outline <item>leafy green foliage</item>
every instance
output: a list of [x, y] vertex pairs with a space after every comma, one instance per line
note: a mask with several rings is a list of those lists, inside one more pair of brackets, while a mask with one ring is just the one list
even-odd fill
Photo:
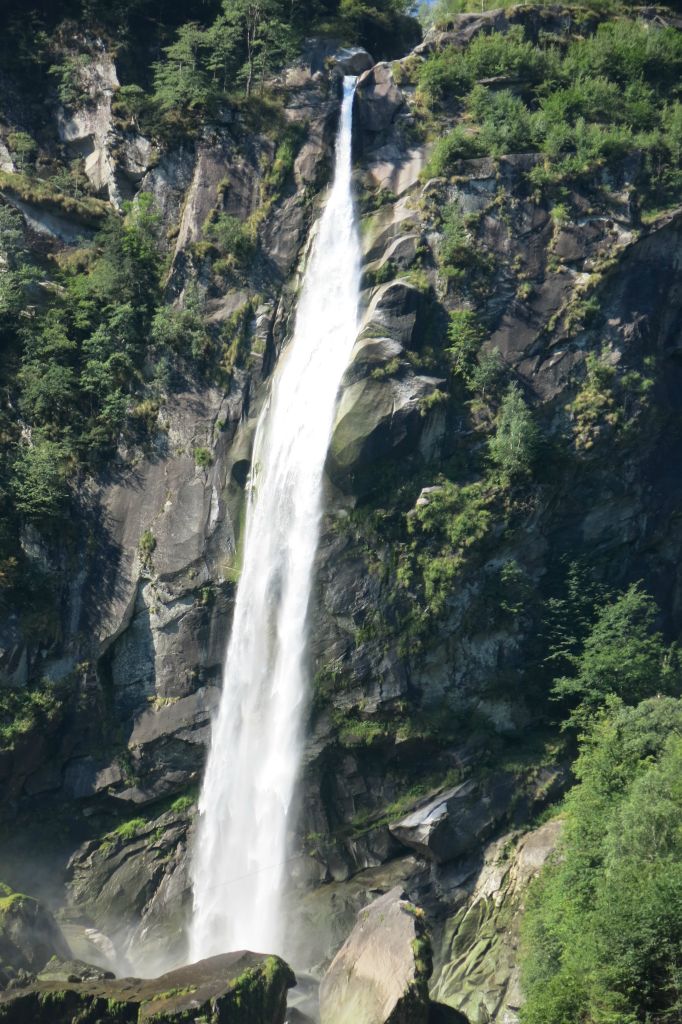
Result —
[[523, 980], [527, 1000], [522, 1012], [523, 1024], [564, 1024], [566, 1020], [601, 1021], [660, 1021], [677, 1019], [682, 1008], [679, 997], [682, 965], [682, 774], [682, 702], [671, 698], [656, 698], [627, 709], [614, 699], [586, 736], [575, 769], [579, 782], [566, 799], [564, 835], [557, 858], [546, 868], [532, 890], [523, 927]]
[[90, 58], [84, 54], [66, 57], [62, 62], [49, 68], [49, 72], [55, 79], [57, 83], [57, 94], [60, 101], [64, 106], [72, 108], [82, 104], [86, 98], [86, 94], [83, 88], [83, 72], [89, 62]]
[[482, 155], [484, 150], [477, 135], [459, 124], [436, 142], [423, 173], [423, 177], [428, 178], [444, 176], [450, 173], [453, 165], [457, 160], [473, 158]]
[[20, 171], [25, 172], [34, 161], [37, 153], [37, 145], [34, 139], [27, 132], [17, 131], [8, 133], [7, 141], [12, 154]]
[[554, 696], [571, 701], [574, 709], [569, 721], [582, 723], [611, 696], [616, 696], [628, 704], [633, 704], [657, 693], [674, 693], [678, 691], [681, 679], [677, 650], [668, 650], [660, 633], [653, 630], [658, 609], [652, 597], [633, 584], [614, 601], [601, 609], [580, 650], [565, 656], [574, 672], [555, 681]]
[[468, 381], [471, 375], [477, 356], [486, 336], [486, 332], [479, 320], [477, 314], [469, 310], [456, 310], [451, 313], [448, 328], [448, 334], [449, 346], [446, 350], [453, 372]]
[[644, 373], [632, 369], [626, 370], [609, 358], [609, 350], [605, 348], [600, 352], [590, 352], [586, 358], [586, 372], [580, 388], [574, 399], [567, 407], [572, 420], [575, 447], [579, 450], [588, 451], [607, 436], [613, 441], [628, 437], [639, 422], [649, 403], [650, 394], [654, 381], [648, 374], [653, 367], [653, 360], [648, 357], [644, 360]]
[[539, 430], [517, 384], [513, 383], [509, 386], [502, 400], [496, 422], [495, 433], [489, 439], [488, 445], [491, 460], [504, 476], [510, 479], [529, 474], [538, 453], [540, 438]]
[[30, 445], [23, 446], [20, 450], [14, 466], [13, 490], [17, 509], [29, 519], [42, 523], [47, 523], [62, 516], [67, 504], [69, 493], [67, 480], [69, 461], [73, 455], [66, 442], [39, 439]]
[[21, 737], [30, 733], [39, 725], [45, 726], [60, 714], [61, 702], [56, 688], [50, 684], [44, 683], [36, 687], [16, 689], [3, 687], [0, 691], [0, 750], [12, 749]]
[[[545, 157], [530, 173], [530, 180], [540, 188], [551, 187], [604, 165], [614, 165], [636, 149], [644, 155], [643, 179], [651, 204], [671, 202], [682, 188], [680, 91], [682, 59], [680, 35], [675, 29], [624, 18], [601, 23], [591, 36], [573, 38], [563, 54], [555, 46], [524, 39], [522, 30], [515, 26], [506, 33], [479, 34], [464, 51], [448, 46], [430, 56], [419, 69], [418, 95], [427, 107], [457, 100], [466, 119], [436, 144], [426, 173], [443, 176], [451, 172], [454, 161], [474, 156], [536, 151]], [[507, 80], [513, 81], [513, 90], [499, 87]]]
[[205, 233], [207, 238], [215, 247], [222, 258], [228, 260], [230, 265], [243, 265], [252, 257], [254, 250], [254, 241], [248, 225], [233, 216], [226, 213], [220, 213], [207, 224]]
[[341, 0], [331, 8], [315, 0], [293, 7], [282, 0], [224, 0], [217, 16], [208, 26], [193, 20], [181, 25], [173, 42], [164, 48], [164, 59], [155, 63], [153, 102], [169, 120], [181, 120], [189, 113], [211, 109], [238, 84], [248, 99], [257, 88], [262, 94], [268, 77], [295, 57], [302, 40], [317, 19], [327, 20], [331, 14], [338, 28], [355, 41], [369, 45], [373, 52], [400, 51], [402, 38], [408, 43], [416, 39], [415, 24], [407, 15], [407, 5], [399, 0]]

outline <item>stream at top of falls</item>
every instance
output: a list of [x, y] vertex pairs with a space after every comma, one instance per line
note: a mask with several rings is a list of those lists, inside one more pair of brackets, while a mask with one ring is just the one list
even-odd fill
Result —
[[270, 953], [284, 953], [283, 914], [295, 790], [301, 758], [308, 683], [307, 660], [307, 618], [322, 509], [323, 472], [333, 424], [338, 388], [357, 335], [360, 248], [352, 195], [351, 164], [352, 111], [355, 79], [346, 77], [336, 144], [333, 184], [318, 225], [304, 277], [292, 338], [279, 360], [257, 428], [248, 493], [243, 560], [225, 665], [221, 703], [213, 723], [210, 748], [199, 805], [199, 820], [191, 866], [194, 903], [190, 931], [190, 962], [240, 948]]

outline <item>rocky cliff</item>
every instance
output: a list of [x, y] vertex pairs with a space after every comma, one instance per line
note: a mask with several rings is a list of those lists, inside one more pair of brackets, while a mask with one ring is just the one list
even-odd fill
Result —
[[[68, 203], [27, 182], [4, 142], [0, 200], [21, 215], [26, 245], [55, 260], [77, 259], [106, 210], [146, 192], [160, 215], [166, 255], [165, 301], [178, 312], [199, 300], [208, 331], [222, 342], [222, 373], [204, 374], [179, 361], [141, 442], [121, 443], [109, 465], [77, 481], [74, 538], [47, 537], [29, 523], [21, 528], [21, 558], [53, 578], [57, 599], [48, 627], [28, 606], [4, 607], [0, 624], [0, 685], [13, 693], [43, 683], [55, 696], [0, 748], [3, 829], [0, 869], [8, 883], [48, 897], [76, 956], [129, 973], [183, 960], [192, 821], [239, 571], [241, 519], [254, 427], [273, 367], [286, 343], [315, 213], [323, 201], [343, 72], [358, 74], [355, 113], [356, 180], [363, 251], [362, 323], [341, 390], [327, 469], [327, 505], [311, 622], [312, 684], [296, 858], [292, 863], [292, 960], [305, 969], [330, 963], [369, 898], [398, 884], [425, 913], [434, 944], [433, 998], [478, 1021], [514, 1019], [519, 1005], [516, 948], [524, 888], [554, 847], [557, 822], [523, 834], [568, 785], [570, 750], [548, 706], [548, 606], [566, 597], [571, 564], [589, 567], [595, 581], [613, 590], [642, 579], [661, 607], [661, 625], [673, 637], [680, 628], [679, 431], [682, 214], [675, 204], [643, 214], [638, 193], [643, 157], [635, 148], [563, 181], [560, 196], [537, 186], [538, 151], [455, 158], [444, 174], [432, 159], [437, 142], [462, 120], [456, 102], [425, 110], [418, 69], [432, 55], [521, 28], [530, 41], [596, 33], [599, 15], [581, 23], [564, 7], [525, 7], [455, 18], [398, 61], [377, 63], [364, 51], [316, 41], [272, 86], [278, 103], [272, 111], [220, 110], [193, 138], [155, 140], [116, 114], [117, 58], [99, 39], [79, 39], [89, 58], [80, 101], [68, 109], [55, 101], [40, 132], [44, 159], [76, 159], [89, 183], [90, 200]], [[539, 439], [532, 470], [501, 483], [489, 473], [486, 453], [509, 382], [532, 412]], [[241, 265], [220, 266], [213, 225], [223, 215], [254, 226], [255, 248]], [[463, 325], [480, 331], [479, 366], [488, 358], [489, 378], [473, 387], [457, 360]], [[292, 156], [273, 179], [283, 137], [291, 139]], [[9, 92], [7, 122], [28, 117]]]

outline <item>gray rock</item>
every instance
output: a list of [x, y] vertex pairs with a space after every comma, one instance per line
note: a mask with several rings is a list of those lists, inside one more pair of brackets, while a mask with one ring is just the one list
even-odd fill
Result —
[[330, 62], [341, 71], [344, 75], [351, 76], [358, 76], [371, 68], [375, 64], [374, 60], [366, 50], [360, 47], [348, 47], [337, 50], [330, 59]]
[[112, 972], [80, 960], [62, 960], [57, 957], [52, 957], [45, 966], [36, 976], [36, 981], [47, 982], [81, 982], [112, 979], [116, 976]]
[[61, 959], [68, 959], [71, 954], [65, 939], [51, 913], [36, 900], [28, 896], [14, 892], [6, 886], [0, 884], [0, 988], [22, 971], [34, 973], [40, 970], [55, 956]]
[[284, 1024], [287, 990], [296, 982], [293, 973], [281, 959], [248, 952], [234, 952], [211, 958], [148, 980], [133, 978], [93, 980], [76, 983], [49, 981], [39, 982], [21, 990], [0, 996], [0, 1018], [8, 1024], [75, 1024], [79, 1021], [111, 1019], [107, 1008], [116, 1005], [118, 1020], [135, 1021], [142, 1024], [163, 1019], [168, 1024], [211, 1019], [248, 1021], [252, 1024]]
[[[107, 960], [118, 973], [130, 971], [132, 964], [150, 976], [157, 971], [160, 962], [182, 962], [186, 955], [186, 916], [191, 903], [191, 888], [188, 877], [187, 850], [190, 809], [179, 812], [171, 811], [147, 822], [141, 821], [127, 833], [113, 832], [101, 839], [85, 843], [72, 857], [67, 867], [69, 912], [90, 924], [78, 948], [79, 956], [93, 959], [86, 952], [93, 940], [92, 927], [111, 946], [109, 953], [100, 941], [96, 942]], [[117, 959], [112, 963], [110, 952], [116, 950]]]
[[472, 779], [460, 784], [424, 802], [399, 821], [389, 825], [390, 831], [399, 842], [428, 858], [441, 863], [461, 857], [487, 838], [508, 813], [514, 793], [514, 777], [501, 775], [487, 790]]
[[381, 333], [399, 342], [409, 349], [418, 347], [423, 330], [423, 320], [427, 303], [424, 293], [408, 282], [400, 279], [377, 288], [363, 320], [363, 332], [375, 334]]
[[471, 1021], [496, 1021], [502, 1024], [518, 1024], [518, 1011], [522, 1001], [519, 975], [518, 948], [524, 903], [529, 884], [556, 849], [562, 827], [561, 819], [553, 819], [533, 831], [521, 836], [517, 833], [503, 835], [485, 849], [482, 866], [475, 876], [471, 893], [460, 910], [445, 922], [434, 942], [435, 966], [431, 989], [432, 999], [465, 1015]]
[[403, 94], [394, 81], [390, 63], [381, 62], [362, 74], [357, 83], [356, 100], [359, 129], [371, 137], [388, 130], [393, 123], [398, 112], [404, 105]]
[[401, 888], [396, 887], [361, 911], [354, 929], [333, 960], [320, 985], [320, 1024], [386, 1024], [403, 1021], [413, 1024], [428, 1024], [428, 982], [431, 971], [431, 956], [429, 943], [426, 937], [422, 912], [404, 899]]
[[354, 493], [362, 493], [371, 483], [374, 464], [381, 459], [406, 455], [417, 450], [421, 434], [426, 422], [421, 410], [422, 401], [441, 387], [442, 382], [436, 378], [414, 376], [408, 372], [402, 379], [376, 379], [367, 376], [344, 388], [338, 404], [327, 463], [327, 470], [334, 482], [345, 489], [351, 488]]

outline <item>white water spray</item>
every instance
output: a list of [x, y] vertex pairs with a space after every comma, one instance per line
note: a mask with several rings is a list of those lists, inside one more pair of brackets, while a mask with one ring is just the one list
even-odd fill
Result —
[[332, 428], [337, 390], [356, 337], [359, 282], [359, 245], [351, 192], [351, 120], [355, 80], [346, 77], [337, 142], [334, 181], [311, 252], [298, 307], [293, 337], [275, 372], [269, 400], [260, 417], [256, 435], [247, 512], [243, 568], [237, 594], [220, 707], [213, 725], [211, 744], [199, 807], [200, 819], [192, 866], [194, 909], [190, 935], [191, 961], [236, 949], [283, 953], [283, 903], [291, 809], [302, 750], [302, 718], [306, 696], [306, 621], [321, 513], [322, 476]]

